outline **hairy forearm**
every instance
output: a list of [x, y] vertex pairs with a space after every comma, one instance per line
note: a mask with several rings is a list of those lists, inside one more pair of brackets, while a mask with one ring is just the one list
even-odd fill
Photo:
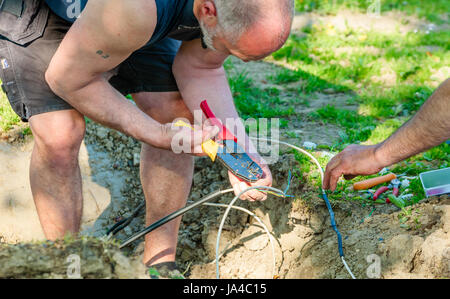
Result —
[[49, 79], [49, 83], [55, 93], [64, 99], [82, 114], [99, 123], [133, 137], [143, 142], [157, 147], [161, 147], [161, 125], [144, 113], [111, 86], [102, 76], [81, 87], [74, 90], [64, 89], [57, 81]]
[[386, 166], [391, 165], [419, 153], [438, 145], [450, 138], [450, 79], [446, 79], [425, 103], [413, 118], [405, 124], [389, 138], [379, 145], [376, 151], [376, 156], [380, 163]]

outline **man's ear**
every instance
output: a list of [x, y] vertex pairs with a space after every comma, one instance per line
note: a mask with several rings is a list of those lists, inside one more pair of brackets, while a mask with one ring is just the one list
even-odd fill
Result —
[[214, 1], [210, 0], [204, 0], [200, 5], [200, 17], [203, 23], [209, 27], [215, 27], [217, 24], [217, 12], [216, 7]]

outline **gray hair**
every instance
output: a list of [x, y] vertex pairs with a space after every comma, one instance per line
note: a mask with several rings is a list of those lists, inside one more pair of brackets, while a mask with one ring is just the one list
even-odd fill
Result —
[[[214, 0], [217, 12], [218, 20], [218, 26], [220, 29], [230, 42], [235, 43], [237, 42], [244, 32], [248, 31], [251, 27], [261, 20], [262, 17], [267, 15], [267, 12], [263, 11], [261, 5], [261, 1], [267, 1], [265, 0]], [[292, 20], [294, 13], [294, 0], [276, 0], [279, 2], [280, 12], [290, 22]]]

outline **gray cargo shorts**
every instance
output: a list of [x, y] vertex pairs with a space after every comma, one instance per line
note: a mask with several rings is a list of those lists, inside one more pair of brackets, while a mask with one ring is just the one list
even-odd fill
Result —
[[[2, 89], [6, 94], [13, 109], [23, 121], [27, 121], [31, 116], [43, 113], [61, 110], [73, 109], [73, 107], [52, 92], [45, 80], [45, 73], [52, 58], [62, 40], [72, 24], [59, 17], [50, 11], [45, 30], [41, 36], [24, 45], [17, 44], [0, 35], [0, 78], [2, 82]], [[147, 92], [166, 92], [179, 90], [172, 72], [172, 64], [182, 42], [170, 38], [166, 38], [151, 45], [147, 45], [135, 52], [117, 68], [115, 74], [110, 80], [111, 85], [124, 95], [132, 93]]]

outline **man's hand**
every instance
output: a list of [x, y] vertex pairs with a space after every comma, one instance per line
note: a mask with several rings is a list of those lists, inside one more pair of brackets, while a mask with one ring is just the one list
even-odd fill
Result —
[[[250, 187], [255, 186], [272, 186], [272, 176], [269, 168], [266, 163], [261, 157], [257, 157], [253, 156], [252, 159], [262, 168], [263, 172], [263, 177], [259, 180], [255, 182], [250, 183], [243, 181], [230, 172], [228, 173], [230, 182], [234, 190], [236, 196], [241, 192]], [[258, 190], [254, 189], [244, 193], [240, 198], [243, 200], [254, 201], [263, 201], [267, 199], [267, 194]]]
[[450, 79], [446, 79], [420, 109], [416, 115], [399, 129], [391, 136], [383, 142], [373, 146], [366, 146], [352, 145], [348, 147], [330, 161], [327, 167], [323, 184], [323, 189], [328, 189], [335, 190], [339, 177], [343, 174], [347, 179], [352, 176], [373, 174], [379, 171], [384, 167], [391, 165], [438, 145], [450, 139], [450, 119], [449, 115], [450, 107]]
[[[161, 125], [161, 142], [160, 147], [169, 150], [177, 151], [175, 147], [179, 147], [183, 149], [185, 153], [191, 154], [195, 156], [204, 156], [207, 155], [203, 152], [202, 145], [204, 142], [215, 137], [220, 131], [218, 127], [205, 124], [204, 123], [203, 127], [197, 125], [192, 127], [176, 126], [172, 123]], [[186, 141], [188, 144], [189, 148], [183, 146]]]
[[359, 175], [369, 175], [377, 173], [385, 166], [376, 155], [376, 151], [379, 145], [366, 146], [358, 145], [350, 145], [332, 159], [328, 164], [326, 168], [323, 185], [323, 189], [330, 189], [333, 191], [336, 189], [337, 183], [342, 174], [347, 179], [351, 179]]

